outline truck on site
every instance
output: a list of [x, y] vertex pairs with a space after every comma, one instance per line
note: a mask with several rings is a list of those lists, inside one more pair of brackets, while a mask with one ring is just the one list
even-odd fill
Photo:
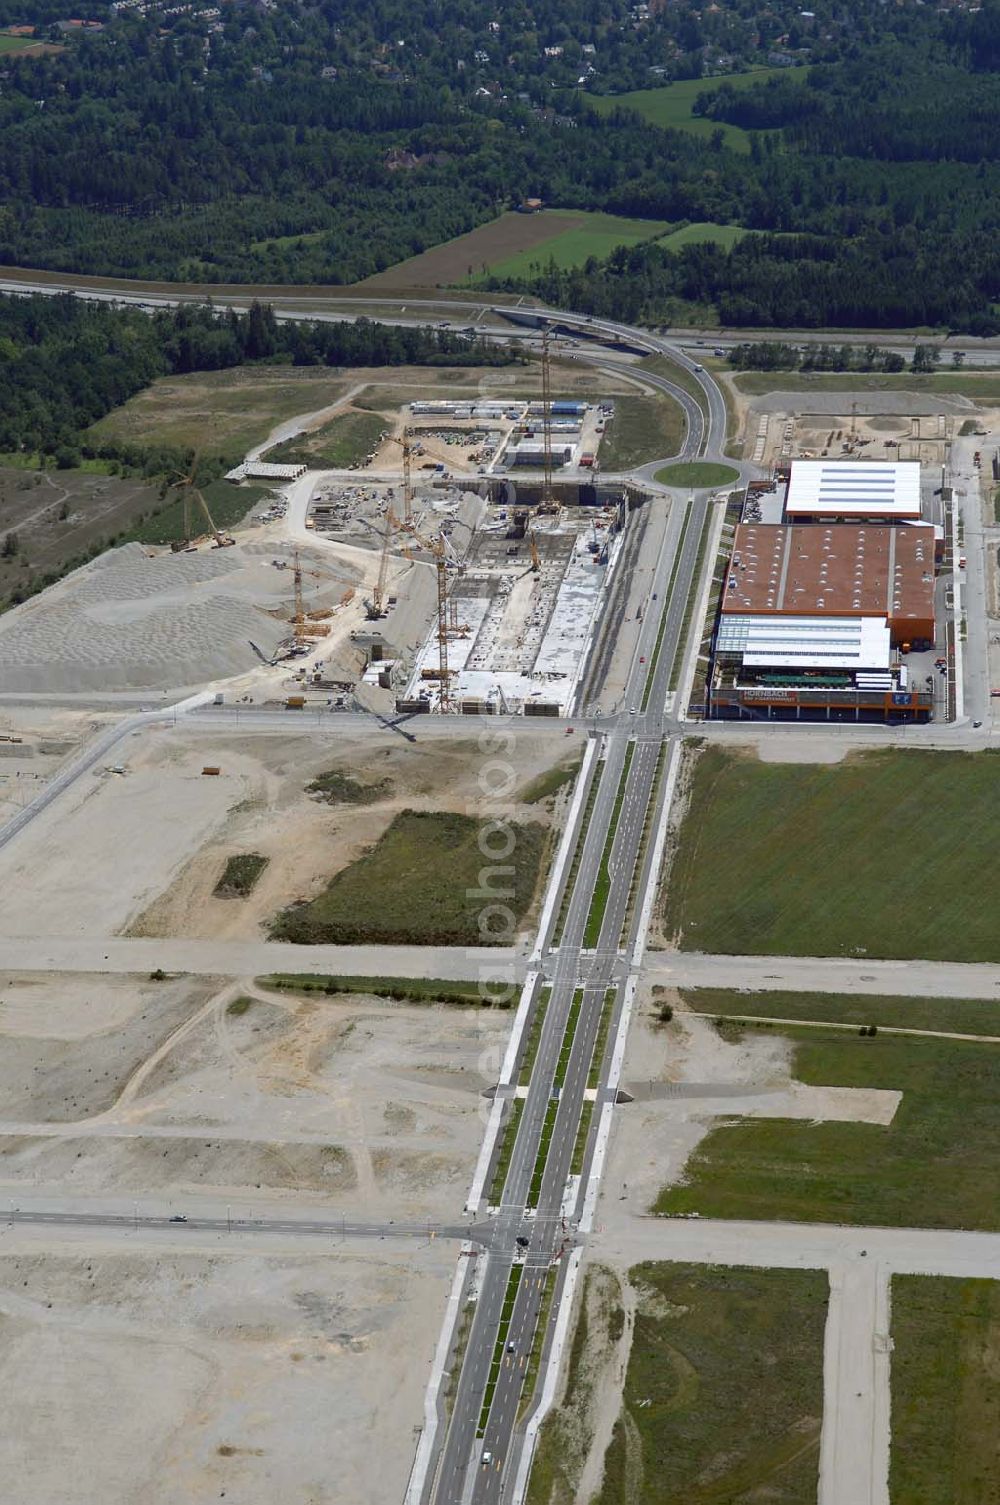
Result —
[[285, 705], [286, 709], [295, 710], [303, 709], [306, 703], [305, 695], [290, 695], [286, 698]]

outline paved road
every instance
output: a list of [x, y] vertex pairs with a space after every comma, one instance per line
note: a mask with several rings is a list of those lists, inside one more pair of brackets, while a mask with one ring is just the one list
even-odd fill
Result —
[[0, 1226], [41, 1226], [57, 1230], [101, 1229], [119, 1231], [166, 1231], [183, 1241], [186, 1236], [207, 1233], [232, 1233], [336, 1239], [388, 1239], [426, 1242], [433, 1239], [457, 1240], [488, 1248], [495, 1231], [490, 1223], [443, 1224], [429, 1221], [423, 1223], [356, 1221], [339, 1218], [307, 1219], [303, 1217], [229, 1216], [224, 1212], [214, 1215], [194, 1213], [153, 1213], [143, 1210], [113, 1212], [100, 1210], [97, 1198], [89, 1209], [64, 1209], [28, 1205], [17, 1195], [0, 1214]]
[[[529, 970], [528, 949], [400, 946], [296, 946], [273, 942], [159, 940], [123, 937], [19, 937], [3, 939], [2, 963], [4, 971], [82, 972], [141, 975], [161, 966], [169, 973], [245, 978], [276, 972], [367, 977], [398, 976], [477, 981], [484, 975], [522, 983]], [[744, 993], [777, 991], [982, 999], [1000, 999], [1000, 965], [974, 963], [833, 958], [729, 956], [647, 950], [642, 967], [644, 979], [678, 987], [730, 989]], [[547, 950], [541, 964], [546, 977], [556, 975], [559, 954]]]
[[733, 956], [649, 951], [646, 955], [644, 977], [675, 987], [705, 987], [753, 991], [819, 992], [950, 998], [1000, 998], [1000, 966], [976, 963], [830, 958]]
[[4, 937], [2, 944], [2, 965], [5, 971], [88, 972], [122, 974], [149, 973], [159, 967], [169, 973], [239, 978], [285, 971], [313, 975], [380, 976], [476, 980], [493, 976], [521, 981], [527, 973], [527, 953], [504, 948], [475, 948], [419, 946], [305, 946], [268, 942], [96, 937]]
[[[603, 757], [591, 772], [599, 781], [558, 945], [549, 935], [538, 938], [550, 994], [496, 1221], [498, 1235], [487, 1260], [445, 1442], [427, 1497], [439, 1505], [510, 1500], [524, 1441], [522, 1410], [526, 1365], [542, 1311], [546, 1270], [556, 1261], [555, 1290], [549, 1323], [554, 1322], [565, 1276], [564, 1241], [580, 1217], [594, 1153], [594, 1133], [580, 1128], [599, 1033], [607, 1006], [614, 1024], [622, 1007], [621, 990], [642, 903], [632, 904], [632, 888], [650, 808], [658, 792], [657, 776], [665, 741], [674, 732], [665, 711], [673, 660], [678, 647], [708, 504], [703, 496], [688, 507], [678, 502], [667, 524], [652, 584], [660, 607], [646, 612], [624, 698], [631, 709], [604, 738]], [[609, 845], [607, 902], [598, 937], [587, 934], [591, 907]], [[702, 444], [716, 443], [726, 414], [708, 405], [710, 422]], [[607, 1100], [608, 1050], [597, 1072], [596, 1109]], [[544, 1368], [551, 1351], [551, 1330], [537, 1335]], [[583, 1133], [582, 1175], [575, 1184], [569, 1178]], [[641, 871], [644, 884], [656, 881], [648, 856]], [[648, 675], [647, 710], [641, 710]]]

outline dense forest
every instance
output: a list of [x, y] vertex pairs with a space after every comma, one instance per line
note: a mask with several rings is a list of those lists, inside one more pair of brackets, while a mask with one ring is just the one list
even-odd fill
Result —
[[[309, 7], [287, 0], [261, 6], [226, 0], [213, 7], [90, 8], [100, 28], [71, 28], [63, 0], [39, 0], [29, 14], [13, 0], [0, 0], [0, 23], [29, 22], [57, 49], [37, 58], [5, 53], [0, 73], [0, 263], [202, 282], [353, 282], [470, 228], [530, 194], [551, 204], [667, 220], [723, 222], [753, 231], [730, 249], [696, 244], [675, 253], [650, 243], [574, 271], [550, 270], [505, 286], [590, 311], [665, 323], [698, 305], [734, 325], [934, 325], [985, 333], [999, 328], [1000, 107], [1000, 0], [966, 12], [865, 0], [809, 10], [778, 0], [763, 12], [748, 0], [697, 7], [689, 0], [663, 7], [620, 0], [417, 0], [339, 0]], [[699, 136], [651, 125], [629, 109], [598, 116], [589, 99], [676, 78], [703, 78], [702, 116], [752, 131], [748, 154], [727, 147], [723, 134]], [[710, 75], [774, 62], [807, 62], [810, 69], [737, 92]]]
[[220, 369], [257, 362], [337, 366], [378, 366], [404, 364], [504, 364], [515, 358], [503, 348], [444, 330], [389, 327], [365, 319], [349, 323], [277, 322], [269, 308], [255, 303], [245, 314], [188, 305], [151, 314], [63, 296], [0, 297], [0, 451], [37, 453], [67, 467], [78, 463], [82, 453], [119, 454], [154, 476], [176, 464], [177, 456], [134, 451], [125, 456], [119, 445], [88, 450], [81, 434], [90, 425], [161, 375]]

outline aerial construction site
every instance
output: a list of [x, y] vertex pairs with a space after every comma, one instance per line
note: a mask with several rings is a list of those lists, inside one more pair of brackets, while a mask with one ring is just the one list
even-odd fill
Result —
[[366, 458], [340, 470], [279, 461], [289, 441], [246, 457], [227, 477], [234, 488], [264, 482], [272, 495], [256, 504], [237, 534], [217, 527], [194, 468], [176, 483], [183, 500], [183, 536], [168, 549], [132, 544], [110, 551], [0, 620], [3, 689], [83, 688], [163, 692], [216, 680], [232, 681], [227, 691], [260, 702], [302, 693], [305, 702], [419, 712], [562, 714], [570, 710], [616, 566], [634, 492], [600, 481], [599, 444], [614, 415], [613, 402], [552, 400], [546, 348], [542, 400], [505, 392], [503, 398], [401, 401]]

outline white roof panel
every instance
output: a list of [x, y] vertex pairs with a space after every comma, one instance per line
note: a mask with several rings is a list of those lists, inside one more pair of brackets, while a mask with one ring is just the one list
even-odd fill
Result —
[[889, 667], [891, 653], [889, 628], [884, 619], [868, 617], [845, 618], [735, 615], [721, 617], [717, 640], [717, 651], [728, 654], [741, 654], [744, 667], [818, 668], [856, 670], [883, 670]]
[[920, 465], [916, 462], [793, 461], [786, 495], [785, 510], [789, 517], [816, 515], [858, 517], [916, 518], [920, 516]]

